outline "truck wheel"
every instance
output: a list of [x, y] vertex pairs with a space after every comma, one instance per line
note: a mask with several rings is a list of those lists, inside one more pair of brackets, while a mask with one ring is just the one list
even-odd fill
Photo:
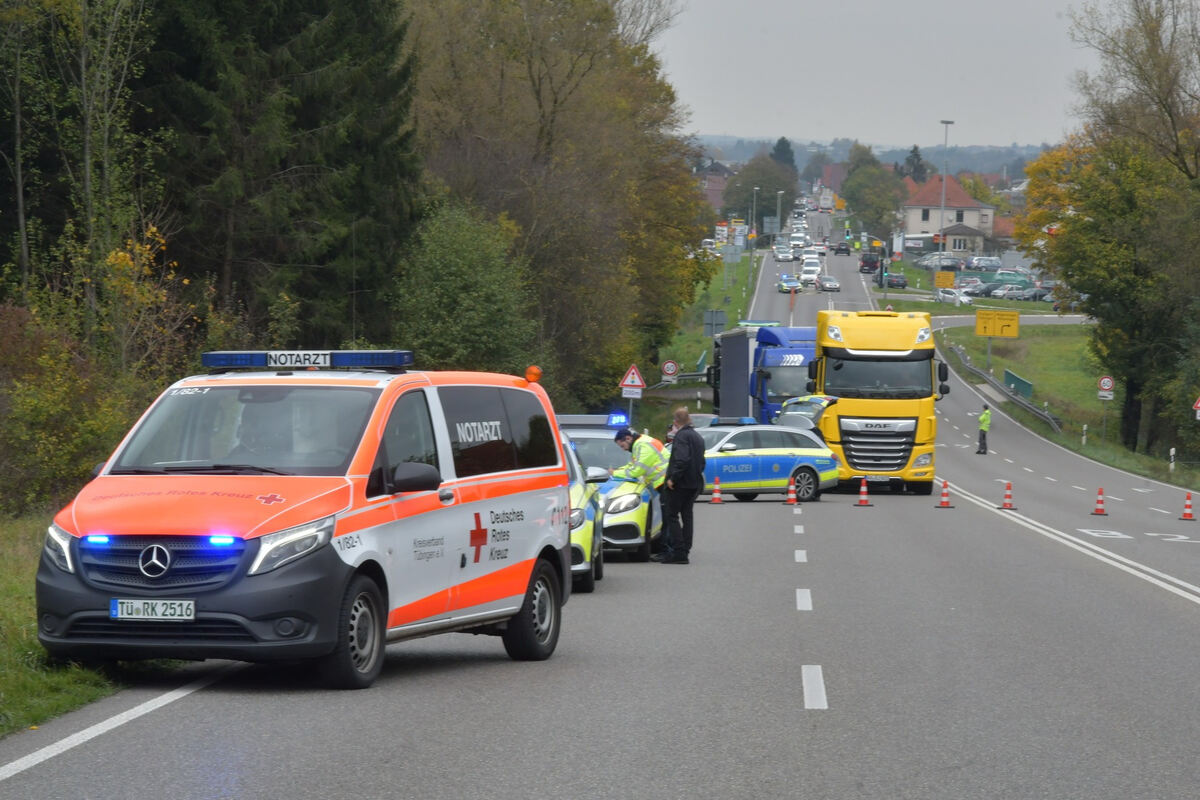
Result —
[[742, 492], [738, 493], [734, 493], [734, 497], [739, 501], [744, 502], [749, 502], [754, 500], [758, 496], [757, 493], [751, 493]]
[[793, 476], [796, 498], [798, 502], [808, 502], [816, 499], [818, 492], [818, 481], [817, 476], [812, 470], [805, 468], [801, 468], [796, 471]]
[[561, 604], [558, 577], [551, 565], [541, 558], [537, 560], [522, 608], [510, 619], [502, 637], [505, 650], [512, 659], [523, 661], [544, 660], [552, 654], [556, 646], [561, 626]]
[[361, 689], [369, 687], [382, 671], [385, 650], [383, 601], [381, 592], [375, 582], [365, 575], [357, 575], [350, 583], [343, 597], [338, 618], [337, 643], [333, 652], [319, 660], [318, 668], [327, 684], [334, 688]]

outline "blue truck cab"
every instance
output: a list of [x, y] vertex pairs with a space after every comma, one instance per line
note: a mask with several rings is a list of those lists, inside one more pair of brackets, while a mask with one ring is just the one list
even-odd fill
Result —
[[747, 321], [738, 327], [717, 334], [714, 340], [714, 365], [708, 369], [708, 382], [714, 389], [714, 411], [723, 416], [751, 417], [763, 424], [771, 423], [780, 412], [785, 400], [807, 394], [808, 364], [816, 355], [816, 327], [788, 327]]

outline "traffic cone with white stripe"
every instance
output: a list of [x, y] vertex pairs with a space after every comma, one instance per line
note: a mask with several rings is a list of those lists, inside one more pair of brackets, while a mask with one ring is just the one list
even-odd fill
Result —
[[795, 479], [793, 475], [789, 480], [786, 501], [786, 505], [796, 505], [797, 501], [795, 487]]
[[1183, 515], [1178, 519], [1185, 521], [1195, 521], [1196, 519], [1193, 514], [1192, 503], [1192, 496], [1189, 491], [1186, 495]]
[[949, 498], [948, 481], [943, 480], [942, 490], [940, 503], [934, 508], [939, 509], [951, 509], [955, 507], [949, 503]]
[[869, 496], [866, 477], [861, 479], [860, 490], [858, 502], [854, 507], [871, 507], [872, 505], [869, 501]]
[[1002, 506], [998, 507], [1002, 510], [1016, 510], [1016, 509], [1012, 501], [1012, 482], [1006, 482], [1006, 484]]
[[1103, 489], [1099, 488], [1096, 503], [1092, 515], [1098, 515], [1102, 516], [1107, 514], [1104, 503], [1104, 496]]
[[719, 477], [714, 477], [714, 486], [712, 494], [710, 498], [710, 504], [722, 504], [723, 502], [721, 495]]

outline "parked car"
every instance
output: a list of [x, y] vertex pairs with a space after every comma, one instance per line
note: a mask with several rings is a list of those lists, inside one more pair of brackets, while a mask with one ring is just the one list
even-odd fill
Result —
[[968, 259], [966, 266], [970, 270], [987, 271], [1002, 268], [1003, 263], [1000, 257], [980, 256], [973, 256]]
[[1020, 299], [1026, 288], [1015, 284], [1004, 284], [991, 292], [991, 297], [999, 299]]
[[922, 266], [928, 269], [933, 270], [959, 271], [964, 268], [965, 260], [951, 254], [943, 253], [939, 253], [927, 261]]
[[826, 274], [822, 274], [817, 277], [815, 285], [819, 291], [840, 291], [840, 282], [833, 276]]
[[964, 290], [972, 286], [982, 284], [983, 282], [979, 277], [971, 276], [960, 278], [955, 281], [955, 288], [962, 290]]
[[1031, 287], [1023, 290], [1020, 299], [1027, 301], [1040, 301], [1052, 294], [1051, 289], [1039, 287]]
[[961, 289], [947, 288], [939, 288], [934, 291], [933, 298], [935, 302], [949, 303], [956, 305], [968, 305], [972, 304], [972, 298]]
[[978, 284], [971, 286], [964, 290], [965, 294], [972, 297], [990, 297], [993, 290], [1000, 288], [1005, 284], [998, 282], [987, 282]]
[[907, 278], [903, 273], [895, 272], [889, 272], [886, 277], [885, 281], [888, 288], [907, 288], [908, 286]]

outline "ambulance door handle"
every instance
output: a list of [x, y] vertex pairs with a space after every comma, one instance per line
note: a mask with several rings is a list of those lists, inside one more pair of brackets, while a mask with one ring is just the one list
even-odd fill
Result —
[[446, 488], [442, 488], [438, 490], [439, 500], [444, 504], [448, 504], [454, 501], [454, 493], [452, 489]]
[[460, 568], [465, 568], [467, 564], [467, 557], [465, 553], [460, 555]]

